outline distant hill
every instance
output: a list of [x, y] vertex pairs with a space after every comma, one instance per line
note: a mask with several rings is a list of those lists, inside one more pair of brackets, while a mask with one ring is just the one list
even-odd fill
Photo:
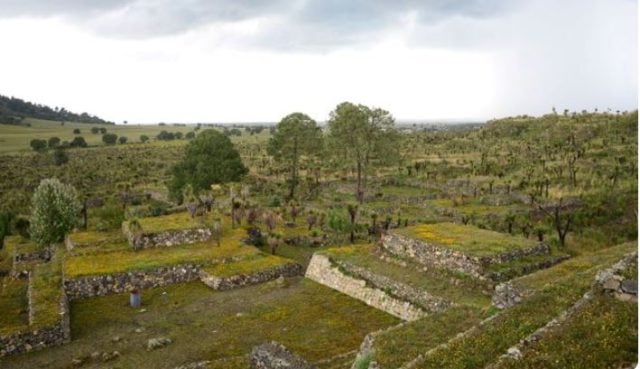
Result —
[[68, 111], [64, 108], [52, 108], [48, 106], [40, 104], [36, 104], [17, 98], [0, 95], [0, 124], [6, 124], [19, 125], [24, 118], [33, 118], [46, 120], [59, 121], [76, 122], [96, 124], [115, 124], [110, 122], [84, 112], [79, 114]]

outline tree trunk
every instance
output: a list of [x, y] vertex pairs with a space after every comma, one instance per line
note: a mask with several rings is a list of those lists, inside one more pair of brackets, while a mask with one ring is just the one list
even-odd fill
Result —
[[358, 161], [357, 166], [357, 184], [356, 195], [357, 201], [361, 204], [363, 203], [363, 199], [362, 178], [362, 165], [360, 161]]

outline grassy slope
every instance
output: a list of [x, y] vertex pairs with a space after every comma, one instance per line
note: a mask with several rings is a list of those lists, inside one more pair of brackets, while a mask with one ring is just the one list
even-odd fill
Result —
[[[229, 357], [235, 358], [218, 366], [222, 368], [245, 368], [247, 363], [237, 356], [246, 355], [253, 346], [269, 340], [279, 341], [296, 353], [313, 362], [356, 349], [368, 332], [399, 323], [397, 319], [337, 292], [305, 279], [287, 279], [288, 286], [282, 287], [269, 283], [226, 292], [216, 292], [198, 282], [142, 291], [144, 314], [126, 306], [128, 295], [115, 295], [74, 302], [72, 306], [71, 322], [73, 341], [67, 345], [7, 359], [3, 364], [4, 369], [33, 367], [54, 369], [68, 367], [72, 358], [86, 356], [95, 351], [121, 351], [122, 357], [107, 365], [123, 368], [172, 368], [183, 363], [206, 359], [213, 360]], [[145, 351], [147, 338], [169, 336], [174, 342], [162, 349], [149, 352]], [[95, 368], [105, 364], [99, 362], [84, 367]], [[110, 342], [115, 335], [123, 339], [118, 343]], [[134, 333], [135, 328], [144, 328], [143, 333]]]

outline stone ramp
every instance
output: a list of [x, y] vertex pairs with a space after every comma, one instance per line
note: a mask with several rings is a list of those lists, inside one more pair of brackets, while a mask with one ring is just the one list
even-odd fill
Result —
[[317, 253], [313, 257], [307, 269], [305, 276], [310, 279], [362, 301], [367, 304], [404, 320], [416, 320], [429, 314], [424, 309], [409, 301], [401, 299], [380, 288], [373, 285], [363, 278], [356, 275], [352, 275], [345, 271], [341, 266], [336, 264], [327, 256]]

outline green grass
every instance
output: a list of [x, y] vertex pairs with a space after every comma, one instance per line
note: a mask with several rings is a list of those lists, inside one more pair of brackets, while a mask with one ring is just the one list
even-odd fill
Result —
[[[72, 302], [71, 311], [72, 342], [66, 345], [14, 357], [3, 359], [3, 369], [27, 368], [67, 368], [74, 357], [88, 356], [95, 351], [120, 351], [123, 356], [106, 365], [125, 369], [170, 368], [186, 363], [202, 360], [219, 360], [218, 368], [242, 368], [245, 363], [240, 357], [248, 354], [253, 346], [272, 340], [280, 342], [311, 363], [357, 349], [366, 333], [400, 323], [398, 319], [314, 282], [300, 278], [291, 278], [283, 287], [273, 282], [225, 292], [214, 291], [200, 283], [189, 283], [141, 291], [144, 313], [128, 307], [128, 294], [113, 295]], [[148, 338], [161, 336], [170, 337], [173, 343], [161, 349], [148, 352], [144, 349]], [[120, 343], [111, 342], [114, 336], [121, 337]], [[135, 328], [144, 328], [143, 333], [134, 333]]]
[[473, 226], [450, 223], [439, 223], [435, 224], [425, 224], [401, 228], [394, 231], [399, 234], [420, 240], [436, 244], [443, 247], [463, 252], [466, 254], [474, 256], [490, 256], [514, 250], [532, 247], [536, 245], [536, 242], [525, 238], [482, 229]]
[[261, 255], [234, 262], [217, 264], [204, 268], [204, 271], [211, 275], [219, 277], [228, 277], [238, 275], [244, 275], [264, 271], [292, 263], [292, 260], [277, 256], [263, 254]]
[[422, 319], [408, 323], [398, 328], [393, 329], [376, 336], [373, 347], [375, 359], [382, 369], [395, 369], [442, 343], [446, 342], [458, 333], [462, 332], [479, 323], [481, 318], [481, 310], [473, 307], [453, 307], [444, 312], [435, 314]]
[[[341, 260], [367, 269], [375, 273], [392, 279], [456, 303], [471, 305], [479, 307], [487, 307], [490, 303], [489, 293], [483, 292], [488, 287], [478, 281], [460, 274], [431, 268], [423, 271], [424, 266], [417, 265], [407, 261], [406, 267], [383, 261], [374, 253], [376, 247], [372, 245], [356, 245], [328, 249], [320, 252], [334, 259]], [[454, 279], [458, 285], [450, 283]]]
[[124, 241], [125, 239], [120, 230], [116, 230], [107, 232], [91, 231], [79, 231], [72, 233], [67, 237], [71, 240], [75, 248], [76, 247], [99, 246], [103, 244], [112, 243], [116, 243], [119, 241]]
[[61, 318], [60, 314], [60, 302], [63, 296], [61, 267], [63, 256], [60, 249], [49, 263], [42, 263], [36, 266], [32, 274], [32, 308], [33, 320], [31, 328], [37, 329], [50, 326], [58, 323]]
[[28, 281], [25, 279], [13, 279], [6, 277], [0, 279], [0, 335], [11, 334], [25, 329], [28, 325], [28, 301], [27, 297]]
[[522, 359], [518, 361], [508, 360], [498, 365], [497, 369], [573, 368], [590, 369], [632, 367], [638, 361], [638, 340], [637, 327], [638, 323], [637, 304], [619, 301], [613, 298], [605, 296], [598, 296], [561, 325], [524, 350]]
[[248, 256], [261, 252], [252, 246], [242, 245], [240, 241], [244, 234], [244, 230], [236, 229], [230, 234], [225, 235], [219, 247], [214, 241], [168, 247], [156, 248], [134, 251], [130, 249], [89, 255], [77, 255], [66, 258], [64, 266], [65, 276], [72, 278], [84, 276], [105, 274], [122, 273], [130, 271], [152, 269], [164, 266], [188, 263], [196, 263], [207, 264], [213, 261], [233, 256]]

